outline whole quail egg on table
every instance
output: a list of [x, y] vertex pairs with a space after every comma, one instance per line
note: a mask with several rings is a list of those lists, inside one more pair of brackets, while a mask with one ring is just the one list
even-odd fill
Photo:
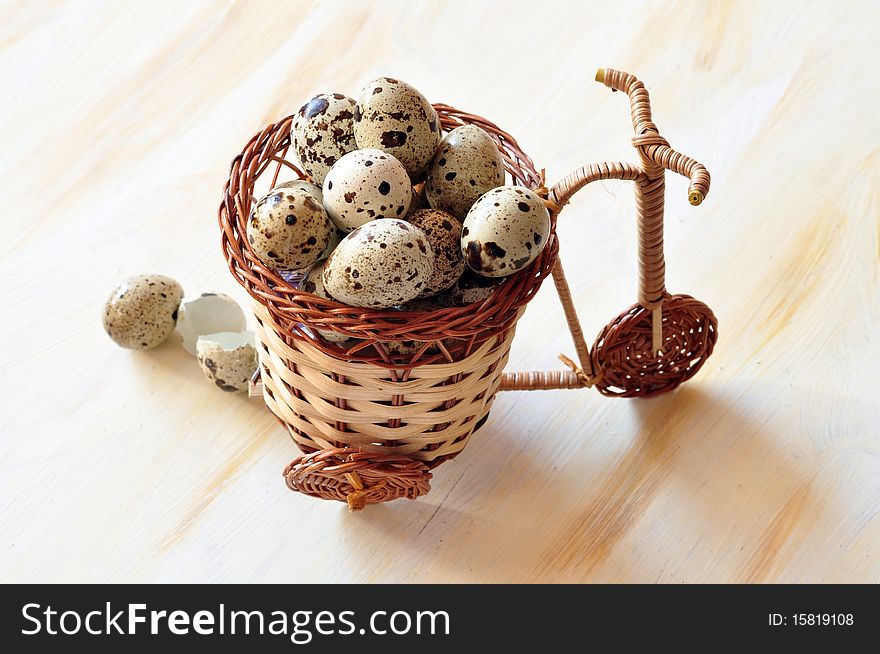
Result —
[[183, 290], [179, 283], [169, 277], [149, 274], [129, 277], [125, 279], [113, 290], [104, 306], [103, 315], [103, 323], [105, 330], [112, 340], [123, 348], [143, 350], [155, 348], [166, 340], [174, 330], [178, 319], [178, 310], [183, 294]]

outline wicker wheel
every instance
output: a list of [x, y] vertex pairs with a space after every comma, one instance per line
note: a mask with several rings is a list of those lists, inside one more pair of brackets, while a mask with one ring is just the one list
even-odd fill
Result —
[[653, 312], [636, 303], [604, 328], [595, 341], [591, 354], [594, 368], [603, 372], [595, 385], [602, 395], [618, 397], [648, 397], [669, 391], [696, 374], [712, 352], [717, 338], [717, 320], [711, 309], [703, 303], [687, 295], [673, 295], [663, 302], [662, 323], [663, 343], [661, 351], [655, 356], [653, 348]]
[[285, 483], [292, 490], [323, 499], [332, 499], [347, 502], [351, 510], [360, 510], [367, 504], [384, 502], [400, 498], [414, 499], [430, 491], [431, 473], [425, 464], [401, 455], [369, 454], [354, 448], [336, 448], [303, 455], [293, 460], [284, 470]]

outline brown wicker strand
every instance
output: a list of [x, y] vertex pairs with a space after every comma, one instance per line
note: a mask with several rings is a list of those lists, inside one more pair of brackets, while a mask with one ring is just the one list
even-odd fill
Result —
[[298, 456], [286, 466], [283, 473], [287, 486], [292, 490], [316, 497], [347, 502], [350, 510], [359, 510], [369, 503], [384, 502], [400, 498], [414, 499], [430, 491], [431, 473], [424, 463], [400, 455], [370, 454], [362, 452], [355, 448], [332, 448]]

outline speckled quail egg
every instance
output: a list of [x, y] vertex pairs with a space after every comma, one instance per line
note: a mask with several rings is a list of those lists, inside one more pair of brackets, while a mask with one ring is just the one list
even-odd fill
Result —
[[179, 283], [166, 276], [149, 274], [129, 277], [120, 282], [110, 295], [105, 304], [102, 316], [105, 330], [112, 340], [122, 347], [130, 349], [146, 350], [156, 347], [166, 340], [174, 329], [178, 316], [178, 310], [183, 294], [183, 290]]
[[327, 258], [338, 245], [347, 233], [333, 225], [333, 229], [331, 230], [329, 242], [322, 255], [321, 259]]
[[452, 306], [450, 297], [444, 293], [427, 297], [419, 297], [399, 306], [395, 307], [396, 310], [414, 312], [432, 312], [451, 307]]
[[[407, 340], [393, 340], [391, 341], [383, 341], [381, 344], [389, 355], [394, 356], [403, 356], [415, 354], [421, 350], [425, 344], [425, 341]], [[438, 348], [435, 343], [429, 344], [424, 353], [429, 354], [437, 352]]]
[[317, 184], [321, 184], [330, 168], [345, 154], [356, 149], [353, 126], [356, 102], [351, 98], [339, 93], [317, 95], [300, 108], [295, 116], [291, 130], [291, 139], [298, 159], [304, 169]]
[[[410, 312], [434, 312], [451, 306], [446, 293], [429, 297], [418, 298], [399, 306], [395, 307], [396, 310]], [[394, 355], [412, 355], [419, 351], [424, 345], [425, 341], [409, 340], [393, 340], [382, 343], [389, 354]], [[432, 342], [425, 351], [425, 355], [436, 353], [439, 349], [436, 342]]]
[[548, 239], [550, 232], [550, 219], [548, 211], [542, 199], [528, 188], [517, 186], [504, 186], [492, 190], [480, 197], [469, 211], [463, 224], [461, 247], [468, 265], [474, 271], [487, 277], [503, 277], [515, 273], [530, 263], [540, 254]]
[[376, 149], [365, 149], [352, 152], [342, 157], [326, 176], [323, 188], [324, 207], [335, 225], [344, 231], [348, 232], [374, 219], [403, 217], [410, 206], [412, 189], [409, 178], [401, 163], [392, 156]]
[[424, 209], [407, 216], [407, 222], [417, 226], [425, 233], [435, 255], [434, 273], [420, 295], [424, 297], [437, 294], [453, 286], [466, 268], [460, 245], [462, 225], [455, 217], [446, 212], [435, 209]]
[[[302, 188], [314, 196], [323, 206], [323, 195], [321, 187], [306, 180], [293, 180], [277, 184], [272, 191], [294, 188]], [[320, 258], [326, 258], [344, 236], [346, 234], [333, 225], [331, 230], [329, 243], [322, 254]]]
[[229, 392], [244, 392], [248, 390], [248, 383], [258, 366], [258, 360], [254, 333], [250, 331], [242, 332], [224, 332], [205, 335], [198, 338], [196, 349], [198, 362], [205, 376], [221, 390]]
[[182, 342], [184, 348], [193, 355], [197, 354], [196, 346], [199, 337], [208, 334], [224, 332], [231, 332], [235, 333], [243, 331], [247, 325], [244, 313], [239, 305], [230, 297], [224, 294], [211, 292], [206, 292], [196, 297], [185, 298], [180, 302], [176, 330]]
[[[316, 263], [305, 272], [302, 280], [298, 286], [302, 290], [325, 299], [334, 300], [334, 298], [329, 294], [324, 286], [323, 279], [324, 268], [327, 260], [325, 259]], [[326, 340], [335, 343], [340, 343], [349, 340], [349, 337], [329, 329], [317, 330], [318, 334]]]
[[391, 78], [381, 77], [367, 84], [362, 90], [355, 111], [354, 133], [358, 148], [377, 148], [395, 156], [403, 165], [414, 180], [421, 179], [441, 139], [440, 123], [436, 111], [423, 95], [406, 83]]
[[425, 186], [429, 203], [432, 207], [446, 211], [460, 220], [464, 219], [472, 205], [485, 193], [504, 184], [505, 172], [503, 161], [496, 143], [485, 131], [474, 125], [465, 125], [456, 128], [444, 137], [429, 166]]
[[493, 293], [503, 280], [503, 278], [497, 278], [485, 277], [467, 269], [452, 288], [446, 292], [453, 306], [462, 306], [478, 302], [482, 303]]
[[434, 254], [424, 232], [416, 226], [399, 219], [385, 219], [368, 222], [347, 235], [328, 259], [324, 267], [323, 276], [324, 287], [331, 296], [340, 302], [354, 306], [384, 309], [410, 301], [418, 296], [432, 276], [434, 267]]
[[324, 208], [314, 195], [302, 187], [275, 189], [259, 200], [252, 210], [247, 226], [247, 238], [255, 254], [263, 263], [271, 268], [283, 270], [298, 270], [306, 268], [318, 260], [328, 245], [333, 227]]
[[299, 179], [297, 180], [291, 180], [277, 184], [272, 190], [274, 191], [286, 189], [299, 188], [305, 190], [315, 197], [319, 202], [323, 201], [322, 191], [320, 186], [306, 180]]

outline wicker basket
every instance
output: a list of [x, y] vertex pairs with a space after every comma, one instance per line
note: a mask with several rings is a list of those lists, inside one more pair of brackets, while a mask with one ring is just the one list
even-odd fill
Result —
[[[645, 395], [668, 390], [694, 374], [714, 345], [714, 315], [696, 312], [711, 339], [698, 348], [689, 346], [676, 357], [688, 360], [671, 365], [667, 348], [658, 347], [664, 322], [678, 326], [675, 310], [660, 314], [665, 301], [679, 297], [666, 294], [662, 279], [663, 170], [669, 168], [691, 177], [690, 199], [697, 204], [708, 191], [708, 175], [701, 165], [669, 149], [651, 122], [646, 91], [633, 76], [606, 70], [602, 76], [606, 84], [630, 94], [641, 165], [615, 163], [586, 165], [549, 190], [542, 175], [512, 137], [487, 120], [438, 103], [435, 107], [445, 131], [464, 124], [477, 124], [496, 140], [512, 182], [532, 188], [545, 199], [551, 214], [551, 235], [541, 255], [527, 268], [507, 278], [489, 298], [482, 303], [430, 312], [377, 311], [343, 305], [302, 291], [265, 266], [253, 254], [244, 235], [257, 184], [273, 187], [285, 167], [299, 178], [305, 175], [287, 160], [292, 116], [269, 126], [253, 137], [232, 163], [219, 212], [223, 250], [232, 273], [252, 297], [260, 347], [260, 378], [254, 388], [303, 452], [283, 472], [289, 488], [317, 497], [346, 501], [352, 509], [401, 497], [413, 499], [428, 491], [432, 468], [457, 455], [487, 418], [497, 390], [525, 390], [598, 386], [606, 394]], [[591, 181], [610, 178], [635, 180], [640, 222], [640, 303], [621, 315], [638, 316], [606, 327], [591, 354], [585, 343], [558, 255], [555, 219], [574, 193]], [[561, 356], [570, 370], [504, 374], [517, 322], [546, 277], [552, 273], [578, 353], [579, 364]], [[622, 388], [613, 368], [644, 340], [627, 334], [642, 330], [640, 311], [650, 315], [651, 351], [645, 354], [646, 367], [632, 373], [643, 382], [636, 388]], [[404, 340], [422, 344], [412, 355], [392, 355], [386, 344]], [[327, 329], [354, 340], [335, 345], [315, 334]], [[602, 385], [604, 379], [614, 379], [617, 386]], [[607, 342], [616, 344], [612, 352], [602, 348]], [[663, 383], [656, 384], [658, 364]]]

